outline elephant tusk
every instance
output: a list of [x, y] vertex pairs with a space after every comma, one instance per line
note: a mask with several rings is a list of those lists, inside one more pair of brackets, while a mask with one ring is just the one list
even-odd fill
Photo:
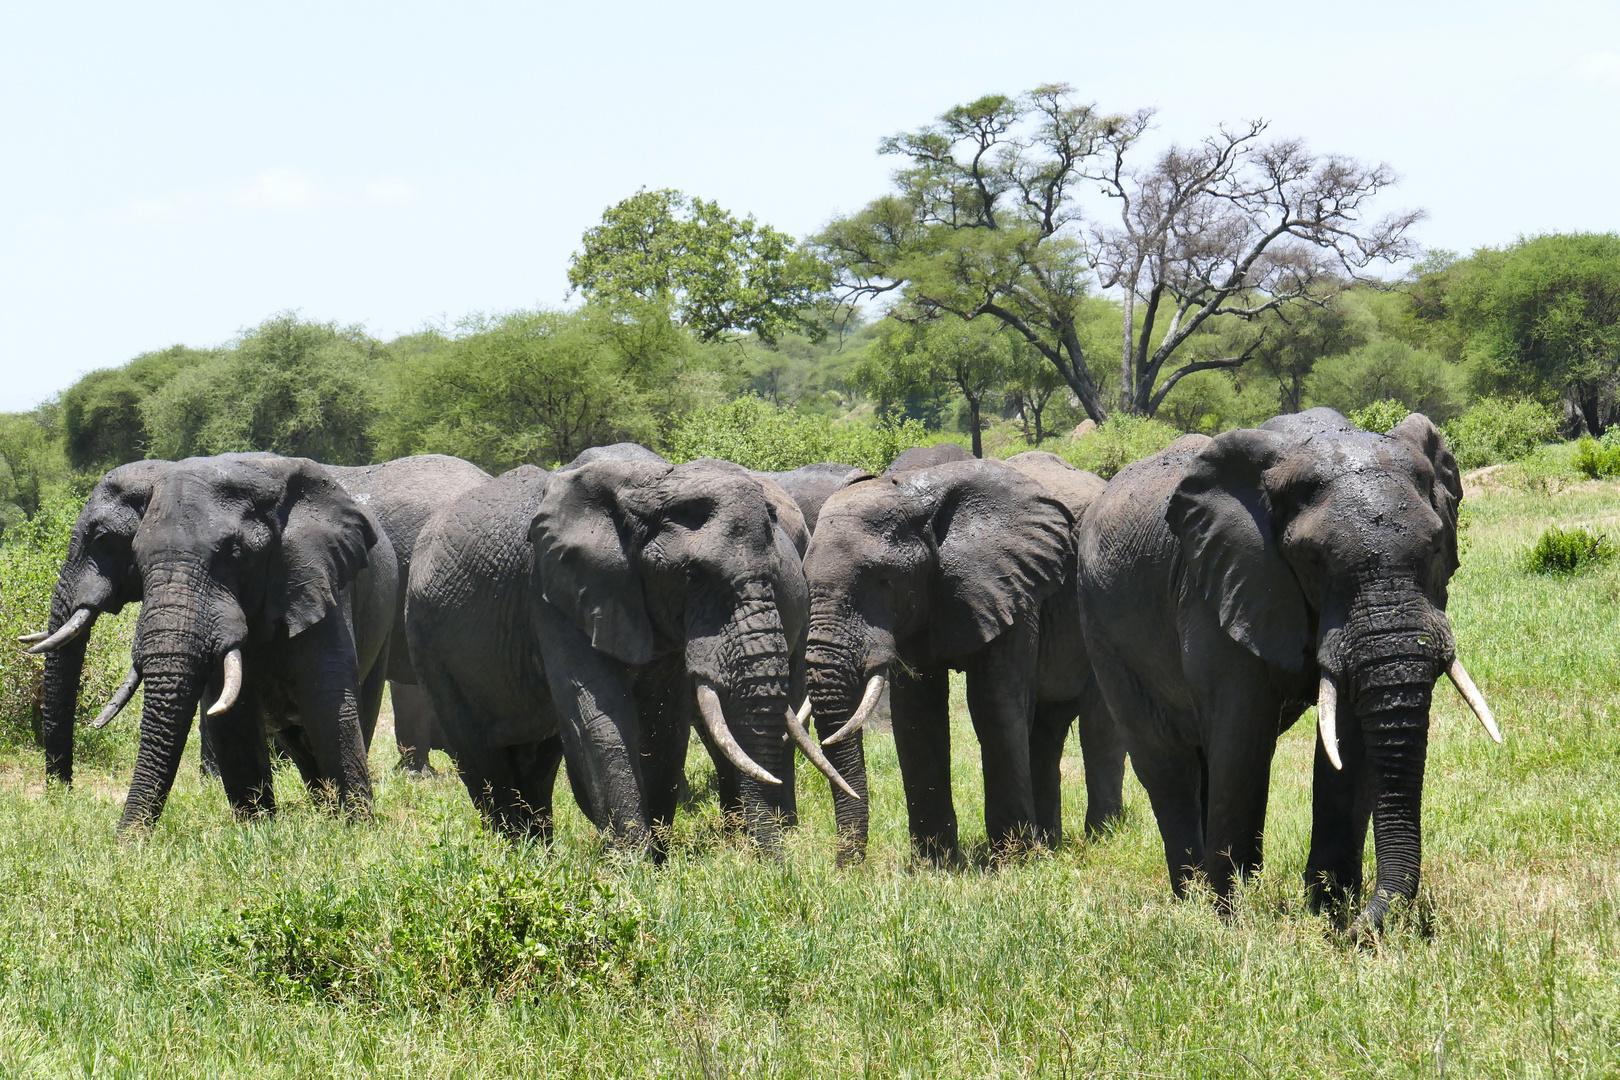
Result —
[[118, 689], [108, 703], [92, 722], [90, 726], [96, 729], [102, 729], [115, 718], [127, 704], [141, 681], [141, 675], [133, 666], [124, 682]]
[[779, 785], [783, 782], [761, 767], [748, 756], [734, 738], [725, 719], [717, 693], [707, 683], [701, 682], [697, 686], [697, 696], [700, 709], [706, 727], [715, 743], [733, 765], [760, 782]]
[[1343, 765], [1339, 751], [1336, 728], [1337, 693], [1335, 684], [1330, 674], [1323, 672], [1319, 683], [1318, 717], [1319, 734], [1328, 758], [1335, 770], [1343, 770]]
[[788, 726], [794, 740], [805, 755], [829, 780], [853, 798], [860, 800], [861, 796], [852, 788], [827, 758], [813, 738], [809, 735], [804, 722], [809, 715], [808, 700], [798, 714], [790, 706], [786, 711]]
[[1482, 724], [1492, 740], [1500, 745], [1503, 741], [1503, 737], [1493, 715], [1492, 711], [1474, 682], [1458, 659], [1454, 658], [1447, 670], [1447, 675]]
[[96, 613], [88, 607], [76, 610], [72, 617], [56, 631], [31, 646], [27, 651], [31, 654], [41, 654], [53, 651], [70, 642], [80, 635], [94, 619]]
[[240, 648], [233, 648], [225, 656], [223, 662], [224, 679], [220, 696], [207, 711], [207, 716], [219, 716], [234, 706], [241, 690], [243, 679], [243, 662]]
[[41, 631], [20, 635], [17, 639], [20, 644], [31, 645], [47, 639], [50, 635], [50, 631]]
[[836, 732], [822, 741], [822, 745], [832, 745], [845, 739], [859, 731], [866, 723], [876, 708], [886, 685], [886, 677], [881, 672], [872, 676], [868, 683], [861, 701], [851, 719]]

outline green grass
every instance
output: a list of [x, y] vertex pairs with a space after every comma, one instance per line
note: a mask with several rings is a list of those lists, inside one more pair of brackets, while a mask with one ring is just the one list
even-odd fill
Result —
[[[907, 859], [903, 800], [891, 740], [871, 739], [875, 824], [868, 863], [836, 872], [826, 783], [800, 764], [804, 822], [781, 865], [762, 864], [723, 836], [712, 800], [680, 818], [672, 863], [663, 869], [608, 858], [566, 795], [553, 851], [510, 849], [482, 834], [458, 780], [413, 781], [392, 774], [386, 738], [374, 750], [381, 820], [374, 827], [344, 824], [311, 807], [289, 772], [277, 778], [285, 813], [273, 821], [236, 825], [191, 760], [153, 837], [122, 847], [112, 836], [129, 769], [132, 721], [119, 720], [123, 750], [84, 770], [74, 792], [43, 791], [37, 754], [14, 756], [0, 780], [0, 1076], [327, 1075], [343, 1070], [381, 1076], [1353, 1076], [1612, 1076], [1620, 1074], [1620, 627], [1620, 567], [1560, 578], [1525, 573], [1524, 554], [1549, 524], [1615, 530], [1620, 490], [1592, 482], [1547, 495], [1503, 492], [1472, 501], [1466, 564], [1453, 583], [1451, 614], [1465, 662], [1494, 705], [1508, 741], [1492, 745], [1453, 692], [1437, 687], [1425, 805], [1424, 898], [1372, 949], [1353, 948], [1302, 909], [1299, 880], [1309, 839], [1310, 717], [1284, 736], [1274, 766], [1267, 869], [1247, 890], [1235, 922], [1224, 926], [1205, 903], [1171, 901], [1146, 796], [1128, 780], [1128, 822], [1115, 836], [993, 871], [949, 873], [918, 869]], [[641, 937], [636, 973], [549, 990], [442, 981], [432, 994], [384, 981], [365, 994], [322, 996], [281, 992], [221, 937], [254, 913], [299, 911], [315, 895], [364, 908], [436, 888], [446, 896], [475, 895], [478, 876], [522, 875], [537, 865], [560, 882], [606, 881]], [[957, 803], [968, 838], [983, 838], [977, 754], [956, 688]], [[1072, 828], [1083, 812], [1078, 751], [1071, 742], [1066, 818]], [[375, 946], [379, 927], [410, 923], [381, 911], [359, 931]], [[467, 910], [445, 900], [447, 924]], [[706, 785], [694, 753], [694, 789]]]

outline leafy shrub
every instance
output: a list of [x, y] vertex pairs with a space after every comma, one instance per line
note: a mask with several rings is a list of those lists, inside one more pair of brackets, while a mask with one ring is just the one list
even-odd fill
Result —
[[1575, 469], [1574, 443], [1554, 443], [1540, 445], [1502, 471], [1500, 478], [1511, 487], [1530, 494], [1547, 495], [1555, 494], [1569, 484], [1582, 480], [1582, 474]]
[[1112, 416], [1094, 431], [1065, 445], [1049, 447], [1075, 467], [1091, 471], [1105, 479], [1110, 479], [1131, 462], [1157, 453], [1182, 434], [1170, 425], [1156, 419], [1124, 415]]
[[1538, 446], [1556, 439], [1560, 420], [1550, 409], [1536, 401], [1525, 399], [1484, 398], [1456, 418], [1443, 425], [1444, 434], [1461, 467], [1465, 469], [1518, 460], [1527, 456]]
[[1526, 557], [1527, 569], [1532, 573], [1567, 575], [1582, 569], [1612, 562], [1620, 550], [1606, 535], [1579, 526], [1565, 530], [1553, 525], [1545, 531]]
[[1620, 429], [1611, 429], [1599, 441], [1585, 435], [1577, 442], [1573, 462], [1576, 471], [1590, 479], [1601, 479], [1620, 473]]
[[1385, 399], [1374, 402], [1363, 408], [1355, 410], [1347, 415], [1350, 420], [1365, 431], [1386, 434], [1403, 420], [1411, 411], [1402, 402], [1392, 399]]
[[1392, 337], [1378, 337], [1341, 355], [1325, 357], [1318, 361], [1307, 381], [1307, 395], [1312, 403], [1332, 406], [1349, 416], [1389, 401], [1399, 402], [1402, 408], [1401, 418], [1411, 411], [1421, 412], [1440, 423], [1456, 416], [1462, 399], [1463, 370], [1429, 351], [1413, 347]]
[[860, 423], [804, 414], [793, 409], [772, 405], [756, 397], [743, 397], [717, 407], [692, 413], [677, 425], [667, 438], [664, 455], [675, 463], [713, 457], [762, 471], [785, 471], [818, 462], [839, 462], [881, 473], [903, 450], [927, 442], [928, 436], [918, 421]]
[[365, 1004], [389, 998], [427, 1005], [455, 995], [487, 994], [503, 1000], [640, 980], [648, 973], [655, 956], [642, 909], [609, 881], [532, 862], [533, 855], [489, 840], [399, 856], [398, 865], [374, 867], [357, 882], [319, 881], [251, 901], [234, 916], [224, 916], [213, 932], [234, 975], [279, 998]]
[[[46, 490], [35, 518], [17, 524], [7, 532], [5, 545], [0, 546], [0, 747], [11, 749], [30, 743], [39, 731], [43, 659], [14, 646], [17, 636], [47, 628], [51, 599], [72, 530], [89, 489], [98, 478], [80, 477]], [[135, 615], [133, 606], [116, 617], [101, 616], [92, 630], [83, 670], [77, 722], [83, 724], [93, 717], [120, 684], [128, 670]], [[74, 755], [82, 759], [105, 762], [122, 759], [133, 745], [130, 725], [114, 726], [101, 731], [81, 729]], [[139, 699], [128, 708], [139, 710]]]

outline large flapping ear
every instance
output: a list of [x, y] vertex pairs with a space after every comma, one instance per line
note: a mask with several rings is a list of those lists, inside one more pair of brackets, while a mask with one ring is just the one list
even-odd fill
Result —
[[1195, 457], [1169, 500], [1165, 519], [1179, 539], [1196, 598], [1218, 606], [1220, 624], [1228, 635], [1265, 661], [1292, 673], [1302, 670], [1311, 646], [1307, 602], [1298, 581], [1277, 545], [1282, 523], [1277, 521], [1264, 474], [1280, 462], [1294, 443], [1288, 437], [1268, 431], [1245, 429], [1220, 434]]
[[133, 539], [149, 504], [155, 486], [174, 464], [164, 460], [142, 460], [117, 467], [107, 473], [92, 491], [74, 527], [56, 591], [57, 597], [69, 611], [82, 607], [115, 614], [127, 603], [142, 600], [143, 576], [134, 572]]
[[641, 460], [603, 459], [551, 474], [529, 532], [545, 599], [574, 623], [597, 649], [629, 664], [644, 664], [652, 659], [654, 639], [636, 559], [636, 523], [627, 507], [636, 491], [658, 480], [673, 468], [668, 463]]
[[1460, 470], [1444, 436], [1428, 417], [1420, 413], [1411, 413], [1387, 434], [1402, 443], [1415, 454], [1429, 461], [1434, 471], [1434, 482], [1431, 499], [1434, 509], [1446, 526], [1449, 539], [1447, 577], [1459, 566], [1456, 538], [1459, 506], [1462, 498]]
[[297, 636], [336, 609], [341, 592], [367, 564], [371, 548], [377, 543], [379, 528], [374, 518], [351, 496], [323, 466], [307, 458], [259, 458], [245, 464], [263, 470], [279, 480], [283, 489], [277, 511], [282, 523], [279, 557], [267, 594], [269, 612], [285, 625], [289, 637]]
[[1055, 589], [1073, 583], [1075, 562], [1074, 519], [1065, 505], [1030, 478], [998, 462], [973, 460], [906, 472], [899, 480], [909, 496], [931, 503], [930, 531], [938, 553], [937, 593], [932, 608], [930, 632], [936, 655], [951, 656], [971, 652], [994, 639], [1021, 618], [1034, 619], [1043, 600]]

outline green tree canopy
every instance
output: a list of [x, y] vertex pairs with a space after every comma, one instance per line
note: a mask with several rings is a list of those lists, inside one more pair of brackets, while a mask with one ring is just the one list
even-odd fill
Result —
[[378, 412], [377, 365], [379, 346], [358, 328], [306, 321], [286, 312], [245, 333], [230, 351], [180, 370], [142, 403], [143, 425], [150, 434], [150, 456], [165, 458], [255, 450], [307, 457], [335, 465], [365, 464], [372, 460], [371, 426]]
[[1016, 372], [1010, 337], [997, 325], [981, 321], [974, 323], [953, 316], [904, 322], [891, 320], [872, 349], [858, 366], [854, 377], [867, 393], [886, 404], [914, 396], [954, 392], [961, 395], [968, 408], [968, 421], [974, 455], [982, 457], [983, 412], [991, 396], [999, 394]]
[[662, 307], [652, 304], [617, 310], [594, 304], [574, 312], [534, 310], [465, 319], [455, 336], [415, 342], [415, 355], [400, 362], [396, 400], [379, 425], [380, 447], [385, 456], [430, 452], [454, 453], [496, 473], [524, 463], [551, 465], [569, 460], [588, 446], [624, 440], [659, 446], [666, 427], [692, 408], [718, 400], [718, 360], [670, 321]]
[[33, 519], [39, 512], [49, 484], [67, 478], [69, 468], [63, 453], [59, 430], [58, 407], [52, 402], [27, 413], [0, 414], [0, 530], [8, 529], [20, 521]]
[[1443, 295], [1423, 309], [1428, 318], [1453, 320], [1465, 336], [1464, 353], [1476, 391], [1489, 394], [1522, 395], [1567, 403], [1588, 431], [1600, 435], [1620, 414], [1620, 234], [1551, 234], [1524, 240], [1500, 250], [1484, 249], [1444, 270]]
[[800, 249], [793, 238], [749, 217], [740, 219], [715, 204], [669, 189], [643, 190], [605, 210], [601, 224], [588, 229], [568, 271], [570, 284], [592, 300], [619, 305], [630, 299], [663, 303], [677, 322], [707, 342], [731, 333], [751, 333], [768, 344], [792, 330], [814, 335], [825, 331], [821, 322], [809, 313], [827, 289], [826, 271], [818, 261]]
[[62, 393], [61, 402], [64, 447], [68, 461], [75, 470], [98, 473], [147, 456], [152, 442], [142, 410], [147, 398], [182, 371], [222, 357], [220, 350], [200, 350], [177, 345], [168, 349], [142, 354], [121, 367], [90, 372]]

